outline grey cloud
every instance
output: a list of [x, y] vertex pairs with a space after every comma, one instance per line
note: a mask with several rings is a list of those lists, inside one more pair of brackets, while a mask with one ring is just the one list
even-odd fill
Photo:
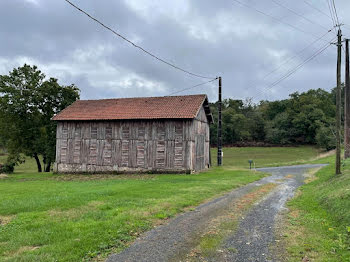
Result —
[[[224, 97], [243, 98], [257, 96], [254, 100], [286, 98], [289, 93], [319, 87], [329, 90], [335, 85], [335, 48], [331, 47], [322, 55], [304, 66], [301, 70], [272, 90], [261, 93], [269, 84], [315, 52], [324, 42], [320, 41], [266, 80], [261, 78], [283, 61], [314, 41], [315, 37], [299, 32], [231, 1], [198, 0], [185, 2], [133, 0], [137, 7], [133, 6], [127, 1], [109, 1], [77, 0], [73, 2], [116, 30], [159, 56], [195, 73], [214, 76], [221, 75], [223, 79]], [[22, 0], [0, 1], [0, 63], [0, 74], [6, 73], [25, 59], [36, 62], [44, 72], [60, 79], [65, 84], [75, 83], [82, 91], [82, 98], [97, 98], [165, 95], [181, 89], [195, 85], [205, 80], [193, 78], [162, 64], [129, 45], [75, 10], [64, 1], [36, 0], [37, 4]], [[313, 34], [320, 36], [327, 32], [323, 28], [312, 24], [269, 1], [240, 0]], [[299, 13], [321, 24], [327, 28], [331, 28], [331, 20], [299, 1], [291, 3], [284, 0], [277, 0]], [[216, 84], [208, 84], [183, 93], [207, 93], [212, 101], [216, 99]], [[339, 0], [337, 3], [340, 17], [344, 23], [350, 23], [346, 15], [350, 8], [346, 0]], [[312, 1], [327, 13], [325, 1]], [[325, 38], [328, 42], [334, 35], [329, 34]], [[344, 33], [349, 34], [350, 30], [344, 29]], [[182, 2], [184, 6], [175, 6]]]

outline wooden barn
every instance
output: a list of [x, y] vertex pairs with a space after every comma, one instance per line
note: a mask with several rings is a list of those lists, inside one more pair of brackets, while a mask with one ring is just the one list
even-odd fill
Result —
[[55, 171], [59, 173], [79, 173], [132, 172], [189, 172], [202, 170], [210, 166], [210, 153], [209, 126], [213, 119], [209, 107], [207, 95], [190, 95], [184, 96], [133, 98], [94, 100], [78, 100], [51, 119], [57, 122], [57, 139]]

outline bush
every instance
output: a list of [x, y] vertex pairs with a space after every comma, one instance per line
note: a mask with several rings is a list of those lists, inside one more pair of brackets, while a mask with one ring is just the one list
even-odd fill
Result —
[[10, 174], [14, 172], [14, 168], [15, 164], [13, 163], [5, 163], [4, 165], [0, 165], [0, 173]]
[[316, 136], [316, 142], [318, 146], [327, 150], [330, 150], [335, 148], [336, 147], [336, 143], [335, 134], [332, 129], [331, 127], [321, 126], [321, 127], [317, 129]]

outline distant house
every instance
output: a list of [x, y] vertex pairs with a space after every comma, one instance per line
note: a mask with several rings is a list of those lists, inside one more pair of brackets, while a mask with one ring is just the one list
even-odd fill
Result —
[[206, 95], [191, 95], [183, 96], [133, 98], [94, 100], [78, 100], [51, 119], [57, 122], [57, 141], [55, 171], [61, 173], [87, 172], [92, 173], [117, 172], [184, 172], [199, 171], [209, 167], [210, 161], [209, 124], [213, 121]]

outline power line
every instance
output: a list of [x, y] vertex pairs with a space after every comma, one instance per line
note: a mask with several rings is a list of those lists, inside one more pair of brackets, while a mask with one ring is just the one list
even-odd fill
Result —
[[[331, 44], [328, 43], [328, 44], [324, 46], [311, 56], [310, 57], [306, 59], [301, 63], [291, 70], [286, 74], [274, 82], [269, 85], [258, 93], [258, 95], [259, 95], [266, 92], [271, 90], [274, 87], [297, 72], [299, 70], [306, 64], [322, 53], [327, 49], [329, 48]], [[256, 96], [253, 97], [257, 97], [257, 94]]]
[[335, 14], [335, 16], [337, 20], [338, 25], [340, 26], [339, 20], [336, 7], [335, 2], [336, 1], [332, 0], [334, 10]]
[[320, 13], [326, 16], [331, 19], [333, 18], [326, 13], [320, 9], [316, 7], [311, 3], [305, 0], [303, 2], [312, 8], [316, 10]]
[[[280, 64], [274, 69], [268, 73], [260, 80], [259, 81], [266, 79], [267, 77], [271, 75], [275, 72], [277, 71], [286, 64], [297, 57], [306, 50], [320, 40], [330, 33], [333, 29], [332, 29], [327, 32], [327, 33], [315, 40], [311, 43], [299, 51], [295, 54], [284, 61]], [[255, 85], [255, 84], [250, 85], [250, 87], [256, 86]], [[256, 81], [255, 83], [257, 83]], [[249, 90], [249, 87], [248, 88]]]
[[234, 0], [232, 1], [236, 2], [245, 7], [253, 10], [276, 21], [278, 21], [278, 22], [288, 26], [292, 28], [305, 34], [314, 36], [316, 38], [320, 37], [312, 33], [305, 31], [304, 30], [297, 27], [280, 19], [266, 13], [252, 6], [246, 4], [238, 0]]
[[68, 0], [63, 0], [68, 3], [73, 7], [87, 16], [91, 19], [99, 24], [106, 29], [110, 31], [117, 36], [121, 38], [136, 48], [140, 49], [142, 51], [155, 59], [176, 69], [183, 72], [196, 77], [208, 79], [215, 79], [217, 78], [206, 76], [205, 76], [193, 73], [171, 63], [153, 54], [130, 40], [118, 33], [116, 31], [109, 27], [104, 24], [97, 19], [92, 16]]
[[210, 80], [206, 82], [198, 84], [194, 86], [189, 87], [175, 92], [169, 94], [166, 96], [170, 96], [175, 94], [180, 93], [184, 91], [186, 91], [194, 88], [200, 86], [207, 84], [214, 81], [218, 79], [219, 78], [215, 78], [215, 79]]
[[303, 15], [300, 14], [292, 9], [291, 9], [288, 7], [275, 0], [270, 0], [273, 2], [277, 5], [281, 7], [298, 16], [311, 23], [319, 26], [327, 30], [327, 28], [320, 24], [315, 22], [312, 20], [308, 18]]
[[334, 17], [333, 11], [330, 3], [329, 0], [326, 0], [327, 2], [331, 17], [334, 27], [338, 26], [337, 25], [337, 23]]

